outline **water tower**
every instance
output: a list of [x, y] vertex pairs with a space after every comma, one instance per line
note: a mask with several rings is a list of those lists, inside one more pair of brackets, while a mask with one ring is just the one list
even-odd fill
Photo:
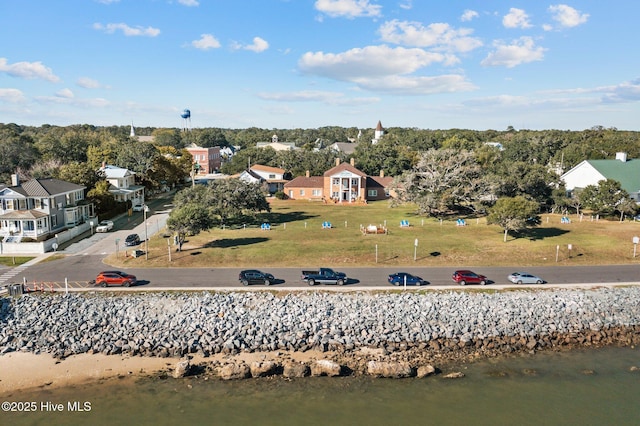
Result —
[[189, 109], [184, 109], [182, 115], [181, 113], [181, 117], [183, 120], [183, 131], [190, 131], [191, 129], [191, 113]]

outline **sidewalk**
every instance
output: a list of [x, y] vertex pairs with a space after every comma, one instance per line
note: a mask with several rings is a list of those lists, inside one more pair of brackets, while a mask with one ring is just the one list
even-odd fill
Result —
[[[18, 266], [6, 268], [0, 265], [0, 287], [15, 282], [14, 277], [21, 273], [30, 266], [38, 263], [54, 255], [81, 255], [88, 254], [105, 255], [115, 250], [115, 242], [119, 241], [119, 248], [123, 251], [127, 249], [124, 245], [125, 234], [138, 233], [143, 241], [142, 248], [144, 243], [145, 234], [150, 238], [164, 228], [171, 209], [164, 205], [154, 210], [152, 214], [148, 214], [146, 228], [143, 220], [131, 230], [117, 230], [105, 233], [93, 233], [87, 232], [64, 244], [56, 251], [36, 254], [25, 254], [20, 256], [35, 256], [32, 260]], [[160, 198], [149, 200], [150, 204], [155, 201], [161, 204], [172, 199], [173, 191]], [[123, 213], [111, 219], [116, 220], [127, 216], [127, 213]]]

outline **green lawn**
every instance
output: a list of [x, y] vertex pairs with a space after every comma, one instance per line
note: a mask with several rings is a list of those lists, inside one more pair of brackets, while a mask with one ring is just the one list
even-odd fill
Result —
[[33, 259], [35, 257], [21, 256], [0, 256], [0, 264], [11, 267], [17, 266], [25, 263]]
[[[366, 205], [330, 205], [317, 202], [285, 200], [272, 200], [272, 213], [262, 214], [254, 221], [223, 228], [216, 228], [188, 239], [181, 252], [176, 252], [173, 244], [170, 264], [166, 238], [161, 235], [154, 236], [149, 243], [149, 260], [109, 256], [108, 263], [125, 266], [220, 267], [302, 266], [315, 265], [339, 266], [408, 265], [422, 266], [579, 265], [633, 263], [640, 260], [640, 255], [634, 259], [632, 238], [640, 233], [640, 222], [596, 221], [586, 216], [582, 221], [574, 215], [570, 224], [562, 224], [559, 215], [542, 215], [542, 224], [527, 235], [509, 236], [507, 243], [503, 242], [503, 230], [497, 226], [487, 225], [485, 219], [466, 218], [466, 226], [456, 226], [456, 216], [442, 221], [432, 218], [423, 218], [415, 215], [415, 208], [408, 206], [390, 208], [387, 202], [377, 202]], [[359, 227], [371, 225], [387, 226], [388, 235], [363, 235]], [[266, 232], [260, 229], [261, 222], [270, 222], [271, 230]], [[408, 220], [411, 226], [405, 229], [399, 226], [402, 219]], [[332, 229], [322, 229], [322, 222], [331, 222]]]

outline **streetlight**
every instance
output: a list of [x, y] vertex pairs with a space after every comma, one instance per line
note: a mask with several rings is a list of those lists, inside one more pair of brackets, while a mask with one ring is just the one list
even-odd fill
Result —
[[147, 213], [149, 209], [147, 205], [145, 203], [143, 206], [143, 211], [145, 230], [145, 260], [148, 260], [148, 241], [147, 222]]

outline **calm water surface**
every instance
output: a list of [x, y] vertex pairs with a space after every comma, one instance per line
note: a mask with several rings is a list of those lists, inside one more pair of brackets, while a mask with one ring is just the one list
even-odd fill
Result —
[[[605, 349], [555, 354], [541, 354], [505, 360], [493, 360], [474, 363], [461, 368], [467, 377], [449, 381], [439, 376], [422, 379], [393, 380], [349, 377], [339, 378], [310, 378], [288, 381], [280, 377], [230, 382], [192, 378], [183, 380], [123, 379], [85, 386], [16, 393], [2, 396], [1, 401], [37, 401], [37, 412], [21, 413], [0, 412], [0, 425], [148, 425], [247, 425], [589, 425], [640, 425], [640, 371], [629, 371], [632, 366], [640, 367], [640, 349], [609, 348]], [[68, 404], [77, 401], [81, 407], [85, 401], [90, 403], [90, 411], [70, 412]], [[63, 412], [46, 411], [40, 407], [47, 402], [64, 405]]]

